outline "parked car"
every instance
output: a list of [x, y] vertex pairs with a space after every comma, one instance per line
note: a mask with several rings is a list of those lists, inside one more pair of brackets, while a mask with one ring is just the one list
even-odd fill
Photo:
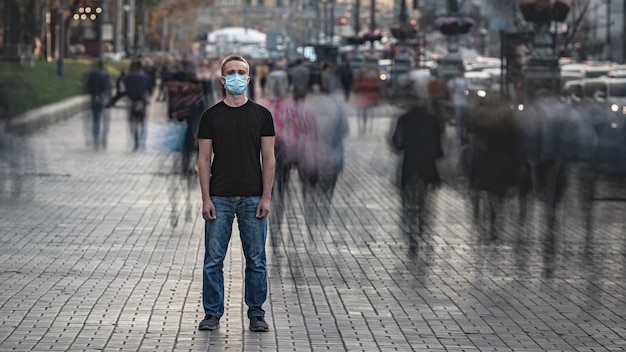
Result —
[[491, 87], [493, 83], [492, 76], [488, 72], [478, 71], [472, 71], [470, 72], [465, 72], [464, 76], [467, 80], [469, 84], [470, 90], [469, 88], [470, 99], [484, 99], [491, 94]]

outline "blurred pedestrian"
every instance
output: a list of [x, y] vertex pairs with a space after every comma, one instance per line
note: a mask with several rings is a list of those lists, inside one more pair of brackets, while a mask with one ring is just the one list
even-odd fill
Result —
[[125, 77], [126, 77], [127, 73], [126, 71], [122, 70], [119, 75], [115, 82], [115, 89], [116, 95], [120, 94], [121, 90], [121, 83]]
[[323, 94], [331, 94], [334, 90], [334, 72], [333, 65], [327, 61], [323, 61], [320, 66], [320, 92]]
[[358, 111], [357, 114], [359, 129], [360, 134], [366, 134], [368, 127], [368, 114], [370, 109], [378, 104], [381, 96], [381, 85], [379, 80], [377, 71], [374, 69], [367, 69], [363, 68], [359, 72], [355, 80], [353, 89], [355, 94], [354, 104]]
[[341, 63], [337, 71], [339, 78], [344, 94], [345, 101], [349, 101], [350, 95], [352, 90], [352, 86], [354, 77], [352, 69], [348, 61], [346, 60]]
[[428, 97], [428, 89], [427, 87], [431, 77], [430, 69], [421, 68], [419, 60], [414, 64], [414, 68], [409, 72], [409, 78], [411, 82], [411, 88], [410, 95], [414, 97], [418, 97], [422, 101], [426, 102]]
[[449, 98], [449, 94], [447, 85], [444, 79], [439, 74], [438, 70], [433, 70], [431, 78], [427, 86], [429, 100], [428, 102], [428, 106], [431, 111], [439, 119], [442, 134], [445, 130], [446, 119], [444, 113], [446, 104]]
[[130, 106], [129, 119], [130, 133], [133, 140], [135, 150], [145, 147], [145, 143], [147, 134], [146, 125], [146, 119], [147, 105], [149, 104], [151, 88], [151, 78], [142, 71], [142, 63], [139, 61], [132, 61], [129, 72], [120, 82], [120, 91], [110, 101], [106, 107], [114, 106], [119, 99], [125, 96], [130, 99]]
[[167, 101], [167, 82], [171, 79], [171, 74], [168, 61], [163, 61], [159, 70], [159, 74], [160, 82], [156, 100], [159, 101]]
[[400, 187], [403, 210], [406, 219], [411, 226], [415, 220], [419, 220], [419, 229], [422, 230], [425, 219], [424, 214], [428, 191], [432, 188], [438, 186], [440, 182], [440, 178], [435, 161], [443, 156], [438, 118], [428, 110], [423, 100], [415, 99], [412, 106], [403, 114], [398, 119], [391, 138], [393, 148], [402, 153], [400, 177]]
[[344, 141], [348, 134], [349, 130], [348, 122], [344, 106], [341, 102], [331, 95], [311, 94], [305, 103], [305, 107], [315, 119], [316, 123], [316, 133], [317, 139], [316, 143], [318, 177], [316, 189], [323, 196], [318, 208], [326, 210], [321, 219], [325, 220], [329, 210], [328, 206], [333, 196], [335, 187], [339, 177], [344, 167]]
[[465, 77], [465, 70], [463, 66], [460, 66], [457, 71], [457, 76], [453, 78], [448, 82], [448, 86], [455, 112], [455, 121], [457, 136], [463, 145], [467, 142], [467, 134], [466, 127], [467, 111], [469, 103], [469, 83]]
[[298, 155], [297, 151], [299, 127], [296, 118], [295, 109], [295, 103], [289, 96], [289, 80], [286, 70], [278, 65], [268, 74], [266, 85], [266, 97], [260, 100], [259, 103], [269, 109], [273, 117], [276, 135], [275, 140], [275, 157], [276, 161], [275, 174], [275, 180], [272, 198], [272, 212], [270, 215], [270, 227], [280, 228], [283, 216], [283, 211], [289, 207], [285, 202], [290, 201], [285, 196], [290, 180], [291, 171], [297, 164]]
[[167, 88], [169, 96], [168, 111], [171, 117], [186, 124], [182, 146], [182, 155], [181, 170], [183, 174], [191, 174], [195, 169], [195, 162], [194, 157], [198, 148], [196, 139], [201, 114], [205, 108], [206, 97], [204, 88], [203, 81], [198, 80], [198, 75], [189, 71], [190, 67], [180, 66], [184, 71], [173, 73], [171, 81], [169, 79]]
[[260, 95], [261, 97], [265, 96], [266, 92], [266, 85], [269, 73], [270, 73], [270, 68], [268, 64], [266, 59], [264, 59], [260, 61], [260, 62], [256, 67], [256, 78], [258, 79], [259, 83], [260, 91]]
[[274, 126], [271, 113], [264, 107], [247, 98], [245, 92], [249, 79], [249, 66], [246, 60], [238, 55], [230, 55], [222, 60], [220, 81], [226, 92], [226, 98], [203, 112], [198, 133], [199, 149], [199, 177], [202, 199], [202, 214], [205, 221], [205, 251], [203, 271], [203, 304], [205, 316], [199, 325], [199, 330], [214, 330], [218, 328], [220, 319], [224, 313], [224, 283], [223, 264], [229, 244], [234, 217], [237, 216], [245, 262], [245, 302], [248, 306], [247, 315], [250, 320], [249, 330], [263, 332], [270, 330], [264, 318], [265, 312], [262, 307], [267, 297], [267, 268], [265, 247], [267, 234], [267, 218], [269, 211], [275, 164], [274, 147]]
[[291, 84], [293, 87], [293, 99], [297, 101], [305, 99], [307, 95], [309, 90], [310, 80], [310, 70], [304, 63], [303, 59], [297, 59], [294, 66], [290, 68], [288, 72], [289, 74]]
[[112, 87], [110, 74], [104, 68], [103, 61], [97, 60], [95, 69], [91, 71], [88, 75], [86, 83], [86, 89], [92, 98], [90, 104], [92, 116], [91, 123], [91, 137], [94, 148], [102, 147], [106, 149], [107, 143], [107, 139], [110, 122], [110, 116], [104, 109], [106, 103], [110, 97]]

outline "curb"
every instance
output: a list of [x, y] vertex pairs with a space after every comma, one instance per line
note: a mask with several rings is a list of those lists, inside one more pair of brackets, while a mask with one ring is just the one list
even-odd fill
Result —
[[82, 95], [69, 98], [59, 102], [34, 109], [14, 117], [6, 121], [0, 125], [0, 131], [8, 132], [16, 134], [27, 134], [63, 120], [89, 109], [89, 95]]

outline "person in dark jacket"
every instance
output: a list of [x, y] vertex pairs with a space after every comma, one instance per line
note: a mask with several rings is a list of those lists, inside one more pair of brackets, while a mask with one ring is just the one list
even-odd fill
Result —
[[416, 101], [407, 111], [398, 118], [392, 137], [392, 146], [402, 154], [400, 177], [400, 186], [404, 217], [412, 226], [415, 220], [419, 220], [419, 230], [423, 230], [425, 204], [427, 199], [427, 192], [431, 189], [438, 186], [440, 182], [440, 178], [437, 168], [436, 160], [443, 156], [438, 118], [426, 107], [425, 102]]
[[354, 77], [352, 69], [348, 61], [344, 61], [337, 69], [337, 74], [341, 83], [344, 94], [345, 101], [349, 101], [351, 90], [352, 92], [352, 86]]
[[108, 113], [104, 111], [105, 105], [111, 94], [111, 76], [104, 68], [104, 64], [101, 60], [97, 60], [95, 69], [90, 72], [86, 84], [86, 89], [91, 97], [91, 108], [92, 116], [90, 130], [92, 143], [94, 148], [106, 148], [107, 143], [107, 139], [110, 123], [110, 117]]
[[120, 83], [120, 91], [110, 101], [106, 107], [112, 107], [121, 97], [125, 96], [129, 98], [131, 102], [130, 107], [129, 121], [131, 134], [134, 140], [134, 151], [146, 146], [145, 142], [147, 134], [146, 127], [146, 112], [150, 97], [152, 87], [150, 77], [142, 72], [142, 66], [140, 61], [135, 61], [131, 63], [129, 72]]

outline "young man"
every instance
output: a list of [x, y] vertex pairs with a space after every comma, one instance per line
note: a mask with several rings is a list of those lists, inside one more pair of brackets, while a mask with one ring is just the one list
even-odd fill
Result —
[[130, 134], [134, 141], [134, 151], [144, 147], [147, 135], [146, 126], [146, 117], [147, 105], [150, 100], [150, 91], [151, 89], [149, 76], [144, 73], [142, 69], [142, 65], [141, 61], [133, 61], [130, 66], [129, 73], [125, 75], [120, 84], [120, 89], [114, 97], [112, 97], [106, 107], [112, 107], [118, 100], [124, 96], [128, 97], [131, 102], [131, 107], [129, 117]]
[[95, 69], [89, 73], [86, 84], [86, 90], [91, 96], [91, 103], [92, 121], [91, 128], [92, 140], [94, 148], [101, 147], [106, 148], [110, 122], [110, 118], [109, 114], [104, 112], [105, 105], [111, 94], [111, 75], [104, 69], [104, 65], [102, 61], [98, 59]]
[[224, 286], [223, 263], [231, 236], [233, 220], [236, 215], [246, 263], [245, 274], [245, 302], [248, 307], [247, 314], [250, 320], [249, 330], [265, 332], [270, 330], [264, 319], [265, 313], [262, 307], [267, 297], [267, 279], [265, 246], [267, 231], [267, 217], [270, 210], [270, 201], [275, 169], [274, 140], [275, 133], [272, 115], [266, 108], [248, 99], [244, 93], [249, 82], [249, 65], [243, 57], [231, 54], [222, 61], [220, 82], [225, 89], [225, 98], [202, 114], [198, 132], [199, 152], [198, 169], [203, 204], [202, 213], [205, 223], [205, 253], [203, 271], [203, 302], [205, 317], [199, 325], [199, 330], [216, 330], [219, 326], [219, 321], [224, 312]]

